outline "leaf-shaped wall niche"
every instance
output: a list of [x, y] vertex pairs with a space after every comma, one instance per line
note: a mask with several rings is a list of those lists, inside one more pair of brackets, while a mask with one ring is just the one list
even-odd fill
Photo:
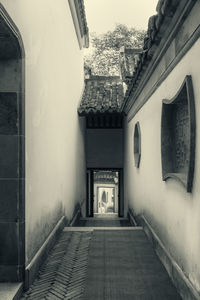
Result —
[[192, 191], [193, 176], [194, 172], [195, 140], [195, 131], [196, 127], [195, 116], [195, 108], [193, 91], [192, 80], [191, 76], [187, 75], [177, 94], [170, 100], [163, 100], [162, 109], [162, 117], [161, 140], [162, 168], [163, 181], [169, 178], [174, 178], [179, 180], [186, 188], [188, 193]]

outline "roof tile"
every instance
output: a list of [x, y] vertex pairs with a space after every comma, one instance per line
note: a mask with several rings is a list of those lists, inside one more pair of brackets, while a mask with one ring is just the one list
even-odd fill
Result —
[[85, 87], [82, 99], [80, 106], [78, 110], [79, 115], [84, 115], [94, 113], [92, 114], [101, 113], [117, 113], [121, 112], [121, 107], [124, 99], [123, 86], [121, 79], [117, 76], [91, 76], [90, 78], [85, 80]]

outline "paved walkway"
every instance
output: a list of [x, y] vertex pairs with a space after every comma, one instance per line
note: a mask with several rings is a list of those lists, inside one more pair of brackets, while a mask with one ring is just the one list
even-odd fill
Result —
[[74, 299], [82, 299], [82, 297], [84, 290], [88, 261], [88, 251], [92, 232], [63, 232], [54, 248], [50, 252], [47, 260], [40, 270], [38, 277], [28, 291], [23, 295], [22, 299], [37, 300], [42, 300], [46, 299], [51, 300], [58, 300], [63, 299], [67, 300]]
[[130, 300], [176, 300], [181, 299], [177, 293], [169, 278], [167, 273], [154, 252], [143, 230], [117, 230], [113, 231], [107, 230], [94, 231], [90, 245], [87, 276], [85, 287], [84, 300], [92, 299], [99, 300], [105, 299], [108, 300]]
[[[128, 226], [127, 220], [121, 220], [127, 227], [121, 227], [120, 220], [92, 220], [85, 219], [85, 225], [89, 227], [66, 227], [59, 239], [56, 245], [51, 251], [37, 278], [27, 293], [23, 295], [23, 299], [33, 299], [37, 300], [50, 299], [54, 300], [59, 299], [72, 300], [136, 300], [181, 300], [170, 280], [167, 273], [154, 252], [145, 234], [141, 228], [133, 227]], [[106, 224], [106, 227], [100, 227]]]

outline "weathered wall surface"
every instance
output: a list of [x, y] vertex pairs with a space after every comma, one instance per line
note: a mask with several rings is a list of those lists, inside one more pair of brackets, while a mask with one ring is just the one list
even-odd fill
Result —
[[[200, 291], [200, 262], [199, 258], [200, 248], [200, 236], [199, 232], [200, 224], [200, 171], [199, 167], [200, 161], [200, 121], [199, 117], [200, 111], [200, 92], [199, 88], [200, 76], [200, 63], [199, 59], [200, 43], [199, 38], [196, 42], [154, 93], [148, 101], [139, 111], [131, 121], [126, 123], [125, 152], [125, 198], [130, 207], [134, 209], [137, 214], [143, 214], [151, 225], [169, 252], [198, 291]], [[161, 118], [162, 100], [174, 97], [181, 85], [186, 75], [191, 75], [193, 83], [196, 112], [196, 149], [194, 179], [192, 193], [187, 193], [185, 187], [179, 182], [174, 179], [168, 179], [166, 182], [162, 181], [161, 150]], [[141, 131], [141, 160], [139, 170], [134, 166], [133, 143], [134, 126], [139, 120]], [[144, 97], [144, 93], [139, 96]]]
[[123, 168], [123, 129], [87, 129], [86, 138], [86, 159], [88, 168]]
[[84, 123], [78, 119], [77, 110], [83, 87], [83, 67], [82, 54], [79, 47], [70, 11], [67, 0], [62, 0], [58, 3], [53, 0], [33, 0], [29, 1], [23, 0], [2, 0], [1, 2], [21, 32], [25, 48], [26, 62], [25, 78], [26, 86], [26, 211], [26, 262], [28, 263], [39, 248], [62, 215], [66, 214], [68, 221], [72, 216], [75, 204], [84, 200], [85, 194], [85, 170], [83, 137], [84, 133]]

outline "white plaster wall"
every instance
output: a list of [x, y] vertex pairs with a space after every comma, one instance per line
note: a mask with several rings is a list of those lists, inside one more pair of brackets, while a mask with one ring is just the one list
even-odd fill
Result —
[[1, 2], [17, 26], [22, 36], [25, 49], [25, 75], [26, 125], [26, 245], [27, 263], [35, 253], [60, 217], [65, 213], [69, 220], [72, 216], [75, 204], [85, 199], [85, 178], [84, 133], [84, 126], [83, 121], [79, 121], [77, 114], [77, 108], [80, 101], [83, 88], [83, 61], [82, 52], [79, 47], [69, 7], [67, 0], [2, 0]]
[[[199, 87], [200, 81], [200, 62], [199, 58], [200, 48], [200, 40], [198, 40], [161, 85], [155, 92], [148, 101], [130, 122], [126, 124], [127, 128], [125, 140], [125, 200], [138, 214], [143, 213], [154, 229], [168, 250], [191, 281], [198, 291], [200, 291], [200, 191], [200, 120], [200, 91]], [[161, 117], [162, 99], [171, 99], [176, 93], [180, 87], [186, 75], [192, 75], [193, 84], [196, 109], [196, 126], [197, 130], [196, 139], [196, 150], [194, 180], [192, 193], [187, 193], [182, 184], [173, 179], [162, 181], [161, 155]], [[139, 169], [135, 168], [134, 164], [133, 147], [133, 142], [134, 126], [138, 120], [141, 128], [141, 160]]]

